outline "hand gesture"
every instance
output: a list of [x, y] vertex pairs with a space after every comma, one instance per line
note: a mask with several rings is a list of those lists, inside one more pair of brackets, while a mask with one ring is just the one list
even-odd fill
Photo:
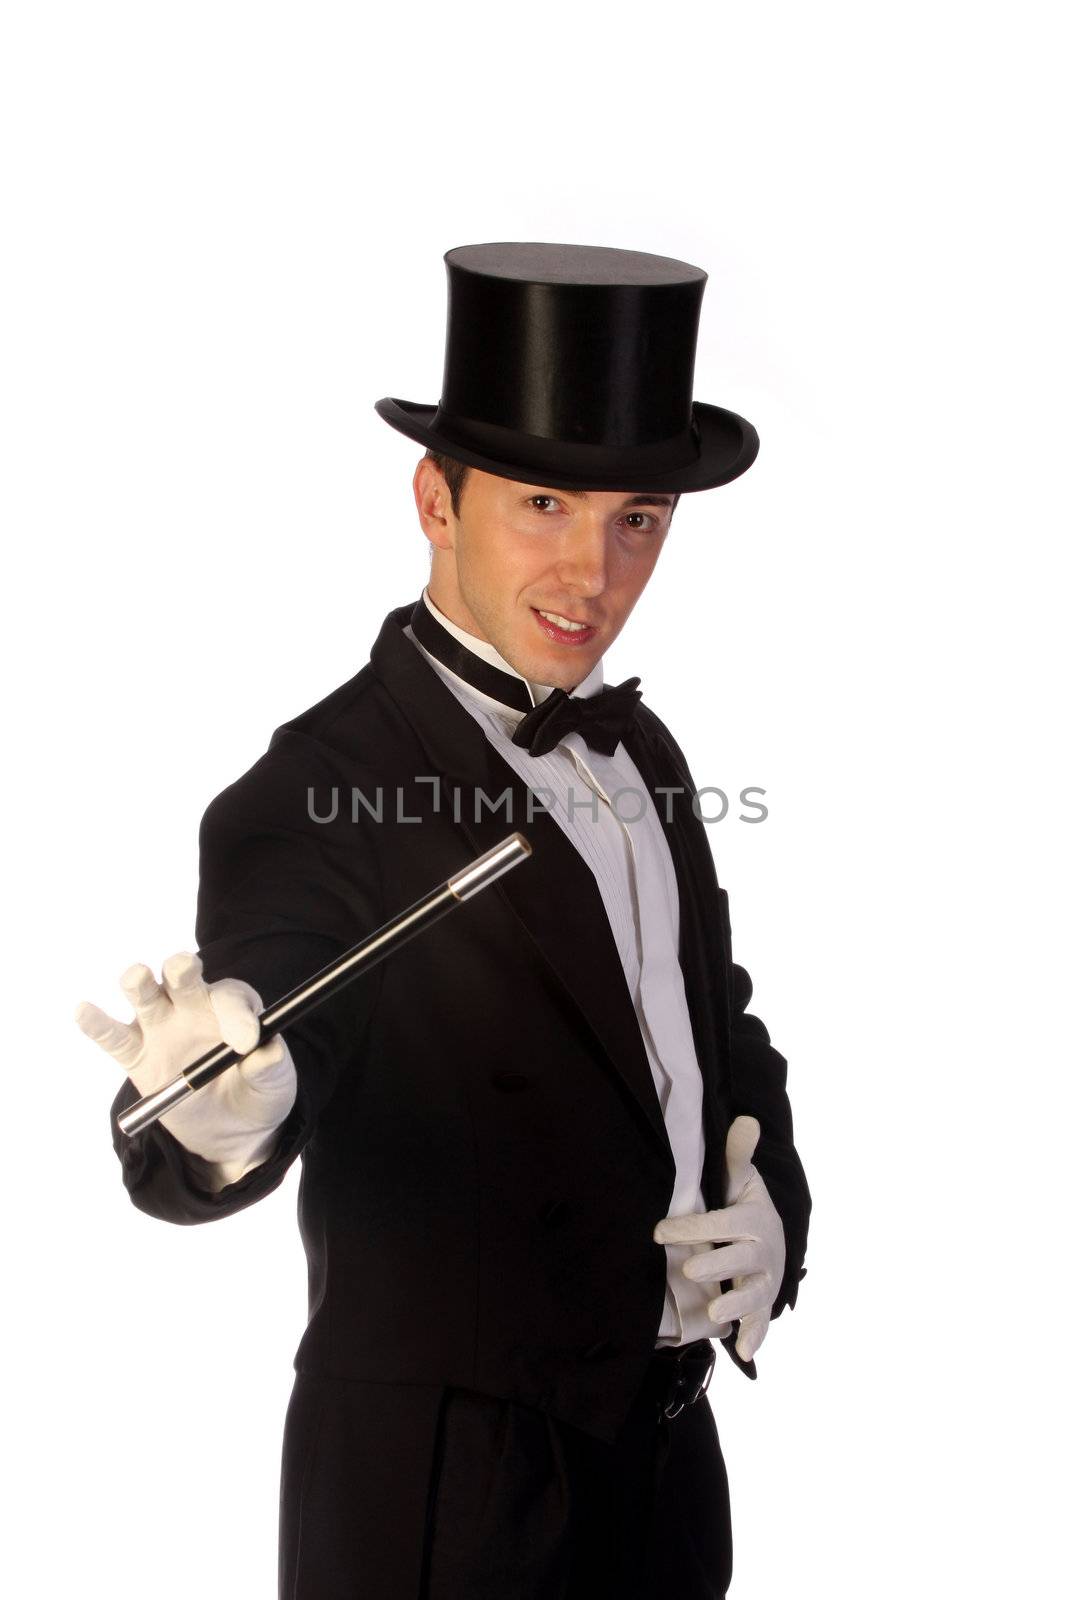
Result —
[[206, 985], [199, 956], [181, 952], [163, 962], [161, 986], [145, 964], [134, 964], [119, 981], [136, 1014], [133, 1023], [118, 1022], [90, 1002], [80, 1004], [74, 1017], [81, 1029], [124, 1067], [142, 1097], [163, 1086], [210, 1049], [223, 1042], [242, 1053], [244, 1058], [158, 1119], [189, 1151], [236, 1174], [263, 1157], [295, 1102], [297, 1082], [293, 1059], [280, 1033], [257, 1050], [263, 1000], [244, 980], [226, 978]]
[[784, 1276], [786, 1253], [783, 1224], [760, 1175], [751, 1162], [760, 1134], [759, 1122], [745, 1114], [732, 1120], [725, 1143], [727, 1206], [709, 1212], [669, 1217], [657, 1223], [652, 1237], [659, 1243], [728, 1243], [696, 1253], [682, 1265], [683, 1274], [697, 1282], [713, 1284], [730, 1277], [732, 1289], [716, 1292], [707, 1309], [717, 1337], [728, 1331], [729, 1322], [741, 1319], [735, 1349], [743, 1361], [752, 1358], [769, 1329], [770, 1312]]

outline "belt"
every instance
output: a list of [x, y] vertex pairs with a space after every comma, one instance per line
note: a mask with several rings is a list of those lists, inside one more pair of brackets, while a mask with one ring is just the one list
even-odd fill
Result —
[[649, 1370], [649, 1378], [657, 1403], [659, 1421], [668, 1420], [705, 1395], [712, 1376], [716, 1355], [711, 1339], [703, 1339], [679, 1346], [661, 1346], [654, 1351]]

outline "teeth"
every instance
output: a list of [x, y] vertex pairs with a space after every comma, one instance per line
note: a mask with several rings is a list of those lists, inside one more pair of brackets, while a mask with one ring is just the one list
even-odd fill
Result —
[[556, 625], [567, 631], [584, 631], [588, 625], [574, 622], [555, 614], [539, 610], [539, 614]]

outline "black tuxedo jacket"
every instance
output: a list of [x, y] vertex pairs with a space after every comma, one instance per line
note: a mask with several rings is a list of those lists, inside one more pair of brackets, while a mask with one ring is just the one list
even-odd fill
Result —
[[[298, 1072], [298, 1096], [270, 1159], [215, 1195], [199, 1184], [180, 1144], [159, 1124], [131, 1141], [114, 1120], [138, 1095], [127, 1081], [112, 1106], [112, 1135], [133, 1204], [156, 1217], [189, 1225], [228, 1216], [271, 1192], [299, 1154], [298, 1218], [309, 1271], [309, 1321], [293, 1361], [299, 1371], [380, 1382], [453, 1384], [540, 1407], [599, 1438], [614, 1440], [654, 1347], [664, 1299], [666, 1255], [651, 1233], [671, 1202], [675, 1168], [635, 1012], [594, 875], [560, 828], [402, 632], [413, 604], [387, 615], [366, 667], [326, 698], [277, 730], [264, 756], [209, 804], [200, 828], [201, 872], [196, 934], [206, 978], [243, 977], [270, 1003], [517, 828], [534, 846], [529, 858], [285, 1032]], [[670, 732], [642, 701], [626, 744], [657, 806], [678, 874], [681, 962], [702, 1078], [707, 1152], [702, 1188], [709, 1208], [723, 1204], [724, 1133], [737, 1113], [756, 1115], [762, 1131], [754, 1159], [786, 1227], [787, 1267], [772, 1315], [795, 1304], [812, 1201], [793, 1139], [785, 1064], [760, 1020], [746, 1012], [752, 984], [731, 956], [726, 894], [719, 889], [704, 824], [692, 809], [693, 778]]]

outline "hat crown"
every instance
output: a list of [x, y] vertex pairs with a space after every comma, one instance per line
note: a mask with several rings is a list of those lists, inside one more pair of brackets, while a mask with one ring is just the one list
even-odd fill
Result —
[[500, 241], [454, 247], [446, 253], [448, 304], [442, 389], [436, 405], [385, 396], [374, 407], [389, 425], [427, 447], [487, 473], [560, 488], [667, 493], [716, 487], [747, 471], [759, 448], [758, 435], [744, 416], [692, 399], [700, 308], [707, 276], [703, 269], [675, 258], [612, 247], [560, 243]]
[[495, 242], [454, 247], [444, 254], [447, 267], [499, 278], [518, 280], [525, 283], [620, 287], [661, 286], [695, 281], [705, 283], [707, 275], [703, 269], [680, 260], [650, 253], [611, 247], [562, 243], [522, 242]]
[[611, 247], [539, 242], [497, 242], [456, 247], [447, 252], [448, 306], [444, 374], [436, 426], [455, 431], [470, 422], [512, 430], [534, 438], [628, 450], [684, 438], [691, 426], [694, 371], [701, 302], [707, 277], [703, 269], [673, 258]]

